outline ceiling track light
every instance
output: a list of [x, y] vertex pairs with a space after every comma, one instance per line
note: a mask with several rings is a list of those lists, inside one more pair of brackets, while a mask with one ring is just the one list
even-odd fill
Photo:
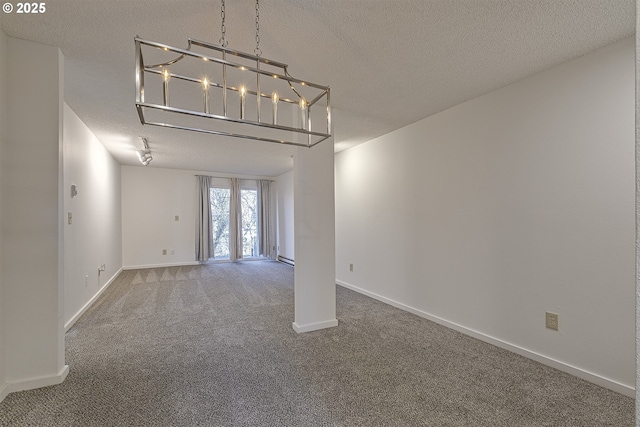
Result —
[[[308, 147], [312, 147], [332, 136], [330, 98], [329, 87], [294, 78], [289, 74], [287, 65], [273, 60], [263, 58], [259, 45], [259, 0], [256, 0], [256, 47], [253, 55], [227, 48], [224, 0], [222, 0], [222, 36], [218, 45], [188, 38], [188, 47], [184, 49], [135, 37], [136, 75], [136, 107], [141, 124], [206, 133], [221, 136]], [[151, 64], [146, 64], [144, 58], [152, 60]]]
[[143, 143], [143, 149], [141, 150], [136, 151], [138, 158], [143, 165], [146, 166], [153, 160], [150, 149], [149, 148], [147, 138], [141, 137], [141, 139]]

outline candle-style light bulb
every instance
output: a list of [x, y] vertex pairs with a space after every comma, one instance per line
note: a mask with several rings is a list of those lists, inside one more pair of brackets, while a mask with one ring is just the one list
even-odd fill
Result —
[[209, 104], [210, 104], [209, 99], [209, 82], [208, 80], [205, 76], [202, 81], [203, 92], [204, 102], [204, 113], [208, 114], [210, 113], [210, 109]]
[[299, 102], [299, 106], [301, 111], [301, 116], [300, 114], [301, 120], [301, 129], [305, 129], [306, 128], [307, 116], [307, 104], [305, 99], [301, 97]]
[[272, 122], [274, 125], [277, 124], [278, 105], [279, 97], [278, 93], [275, 90], [272, 94]]
[[169, 84], [170, 74], [167, 68], [164, 68], [162, 72], [163, 84], [163, 97], [164, 105], [167, 106], [169, 105]]
[[241, 86], [239, 91], [240, 95], [240, 119], [244, 119], [245, 113], [246, 93], [246, 88], [245, 86]]

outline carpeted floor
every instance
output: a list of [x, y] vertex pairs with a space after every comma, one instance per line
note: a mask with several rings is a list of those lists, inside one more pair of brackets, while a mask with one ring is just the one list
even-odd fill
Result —
[[125, 271], [66, 335], [66, 356], [71, 371], [63, 385], [11, 394], [0, 405], [0, 426], [500, 426], [633, 426], [635, 401], [340, 287], [336, 290], [339, 327], [298, 335], [293, 330], [293, 268], [274, 262], [243, 262], [198, 266]]

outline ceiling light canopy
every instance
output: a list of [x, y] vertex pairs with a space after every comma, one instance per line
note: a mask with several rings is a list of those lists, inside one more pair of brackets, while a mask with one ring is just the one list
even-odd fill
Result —
[[275, 143], [311, 147], [331, 137], [330, 87], [298, 79], [289, 74], [287, 65], [261, 56], [259, 44], [259, 2], [256, 0], [256, 47], [253, 55], [228, 48], [225, 36], [225, 8], [222, 0], [222, 37], [218, 45], [189, 38], [186, 50], [179, 48], [135, 37], [136, 67], [136, 106], [141, 123], [151, 125]]

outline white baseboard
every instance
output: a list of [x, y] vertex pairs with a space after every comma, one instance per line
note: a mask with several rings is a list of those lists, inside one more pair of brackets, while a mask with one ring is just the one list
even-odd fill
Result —
[[309, 324], [303, 325], [299, 325], [295, 322], [292, 323], [292, 326], [295, 332], [300, 333], [309, 332], [327, 328], [338, 326], [338, 319], [332, 319], [326, 321]]
[[60, 384], [64, 381], [69, 372], [69, 365], [65, 365], [56, 375], [45, 376], [13, 382], [8, 382], [7, 387], [9, 393], [40, 388], [43, 387]]
[[64, 326], [65, 330], [65, 334], [76, 322], [91, 306], [97, 299], [109, 286], [115, 279], [123, 270], [123, 268], [120, 268], [100, 289]]
[[187, 266], [196, 266], [201, 264], [196, 261], [190, 261], [188, 262], [175, 263], [159, 264], [138, 265], [128, 266], [124, 266], [121, 270], [135, 270], [139, 269], [162, 268], [174, 267]]
[[347, 283], [342, 281], [336, 280], [337, 284], [344, 287], [365, 295], [382, 302], [429, 320], [472, 337], [520, 355], [601, 386], [622, 394], [629, 397], [635, 398], [635, 388], [566, 363], [535, 352], [455, 323], [377, 294]]
[[0, 401], [1, 403], [4, 399], [9, 393], [9, 384], [7, 383], [5, 383], [0, 386]]

